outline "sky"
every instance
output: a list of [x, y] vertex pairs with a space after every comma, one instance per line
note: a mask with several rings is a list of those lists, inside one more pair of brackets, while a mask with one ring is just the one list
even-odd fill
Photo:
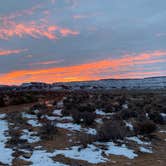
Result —
[[140, 78], [158, 76], [166, 76], [166, 0], [73, 0], [1, 0], [0, 11], [0, 84], [20, 84], [24, 82], [60, 82], [94, 80], [110, 78]]

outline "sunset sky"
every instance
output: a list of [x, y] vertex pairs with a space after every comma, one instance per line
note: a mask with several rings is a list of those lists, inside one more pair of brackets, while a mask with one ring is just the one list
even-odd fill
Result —
[[109, 78], [139, 78], [166, 75], [166, 0], [1, 0], [0, 11], [0, 84], [20, 84], [23, 82], [41, 81], [50, 83], [60, 81], [72, 81], [93, 80]]

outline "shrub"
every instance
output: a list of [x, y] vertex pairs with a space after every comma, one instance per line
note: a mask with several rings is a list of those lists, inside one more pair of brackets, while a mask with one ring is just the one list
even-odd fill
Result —
[[166, 106], [163, 106], [161, 110], [162, 113], [166, 113]]
[[54, 136], [57, 132], [58, 131], [56, 126], [54, 125], [56, 124], [55, 121], [50, 121], [48, 120], [44, 122], [40, 130], [41, 138], [44, 139], [53, 139], [54, 137]]
[[112, 106], [112, 104], [108, 104], [104, 106], [103, 111], [107, 113], [110, 113], [115, 112], [115, 107]]
[[5, 104], [2, 96], [0, 96], [0, 107], [6, 106], [5, 105]]
[[97, 137], [99, 141], [105, 141], [114, 140], [114, 141], [118, 139], [122, 139], [126, 136], [128, 135], [128, 130], [127, 128], [122, 121], [107, 121], [98, 129], [98, 133]]
[[84, 124], [88, 126], [89, 125], [91, 125], [94, 121], [96, 117], [96, 114], [92, 112], [86, 112], [88, 111], [84, 112], [83, 112], [81, 116], [82, 116], [83, 122]]
[[72, 113], [72, 117], [74, 121], [74, 123], [80, 124], [81, 122], [81, 112], [74, 110]]
[[64, 108], [68, 110], [68, 109], [72, 109], [74, 104], [74, 103], [73, 99], [68, 97], [68, 99], [67, 97], [64, 101], [63, 99], [63, 104]]
[[63, 116], [69, 116], [71, 112], [70, 109], [64, 108], [63, 108], [61, 113], [62, 113]]
[[93, 104], [87, 103], [89, 104], [83, 103], [78, 105], [77, 106], [77, 110], [81, 112], [95, 112], [95, 108]]
[[162, 124], [164, 123], [164, 119], [160, 114], [160, 113], [156, 111], [154, 112], [150, 112], [149, 115], [150, 120], [153, 120], [155, 123]]
[[36, 115], [38, 120], [41, 120], [41, 118], [43, 114], [40, 112], [39, 111]]
[[88, 126], [89, 125], [91, 125], [94, 121], [96, 117], [96, 114], [93, 112], [87, 112], [89, 111], [82, 112], [75, 110], [73, 110], [72, 115], [74, 122], [78, 124], [82, 123]]
[[138, 114], [137, 120], [141, 122], [144, 121], [145, 121], [149, 118], [147, 117], [145, 112], [141, 112], [143, 113]]
[[86, 134], [84, 133], [85, 134], [81, 134], [79, 137], [80, 142], [81, 146], [81, 148], [87, 148], [88, 143], [89, 144], [93, 144], [91, 143], [97, 140], [96, 139], [95, 136]]
[[134, 126], [134, 130], [136, 133], [137, 134], [141, 134], [146, 135], [144, 134], [149, 134], [155, 131], [157, 127], [156, 126], [154, 122], [149, 120], [148, 120], [141, 122], [137, 122]]
[[143, 109], [146, 113], [150, 113], [148, 112], [152, 109], [152, 105], [148, 104], [146, 104], [143, 108]]
[[130, 118], [137, 117], [138, 116], [138, 112], [132, 110], [126, 109], [128, 110], [124, 110], [119, 113], [122, 118], [122, 119], [126, 120]]
[[33, 113], [35, 110], [46, 110], [47, 108], [48, 107], [44, 104], [35, 104], [37, 105], [33, 105], [30, 109]]
[[14, 112], [9, 114], [8, 114], [7, 118], [9, 122], [10, 122], [14, 123], [13, 122], [17, 125], [19, 125], [22, 124], [20, 125], [26, 124], [26, 119], [22, 117], [22, 114], [18, 112], [19, 113]]

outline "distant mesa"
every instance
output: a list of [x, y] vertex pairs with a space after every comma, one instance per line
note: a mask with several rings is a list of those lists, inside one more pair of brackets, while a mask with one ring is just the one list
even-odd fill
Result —
[[159, 77], [151, 77], [140, 79], [103, 79], [96, 81], [89, 81], [69, 82], [59, 82], [50, 84], [41, 82], [36, 82], [24, 83], [19, 86], [13, 85], [15, 86], [0, 85], [0, 91], [5, 91], [9, 90], [16, 91], [37, 91], [44, 90], [48, 91], [65, 90], [88, 90], [107, 89], [152, 89], [165, 89], [166, 87], [166, 76], [163, 76]]

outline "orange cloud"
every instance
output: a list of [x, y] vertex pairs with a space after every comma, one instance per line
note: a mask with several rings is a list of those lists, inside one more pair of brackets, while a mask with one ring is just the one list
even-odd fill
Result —
[[12, 54], [19, 54], [19, 53], [27, 51], [27, 49], [23, 49], [11, 50], [1, 50], [0, 48], [0, 56], [6, 56]]
[[[143, 65], [151, 63], [166, 62], [166, 59], [162, 59], [166, 57], [166, 52], [162, 51], [154, 51], [156, 52], [139, 54], [133, 57], [128, 55], [124, 57], [114, 59], [104, 60], [97, 61], [79, 65], [62, 67], [57, 67], [44, 69], [28, 70], [23, 70], [13, 71], [6, 74], [1, 74], [0, 84], [19, 84], [23, 82], [38, 81], [42, 81], [52, 83], [50, 82], [63, 81], [65, 82], [70, 81], [78, 81], [91, 80], [95, 80], [103, 78], [138, 78], [146, 76], [163, 75], [163, 73], [158, 71], [151, 71], [151, 72], [141, 69], [130, 70], [133, 65], [139, 65], [143, 64]], [[160, 59], [154, 59], [156, 58], [160, 58], [163, 60], [161, 62]], [[107, 73], [106, 75], [103, 73]]]

